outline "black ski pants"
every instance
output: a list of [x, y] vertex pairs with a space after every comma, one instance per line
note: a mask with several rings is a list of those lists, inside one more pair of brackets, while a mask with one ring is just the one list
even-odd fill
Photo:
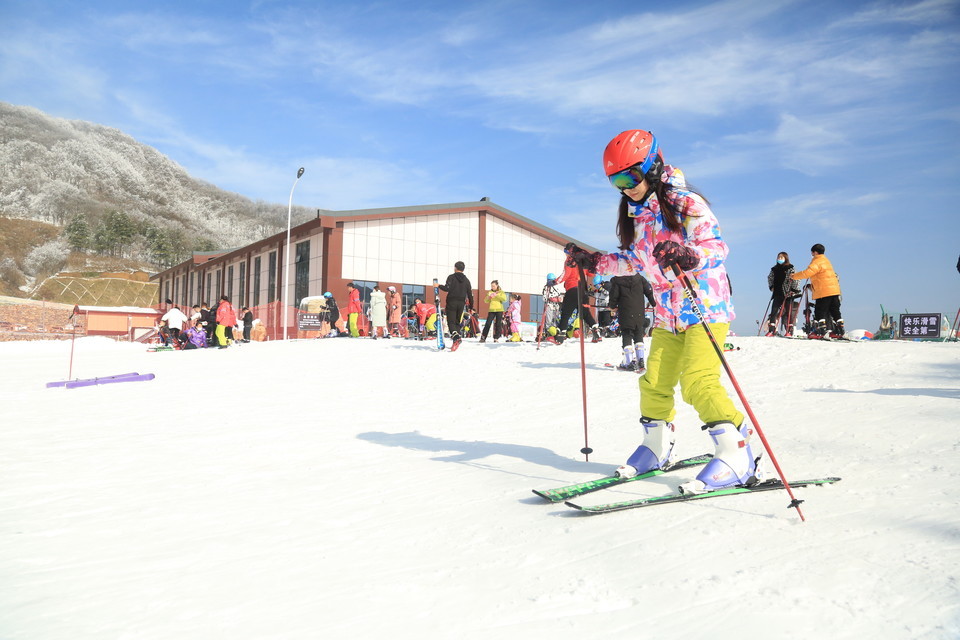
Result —
[[842, 319], [840, 311], [840, 295], [833, 295], [819, 298], [815, 302], [815, 307], [814, 314], [817, 321], [823, 320], [827, 322], [828, 329], [832, 329], [833, 323]]
[[464, 311], [466, 299], [452, 299], [448, 296], [444, 313], [446, 314], [448, 325], [449, 333], [452, 338], [456, 339], [460, 338], [460, 329], [461, 317]]
[[[561, 316], [558, 325], [559, 331], [564, 332], [568, 329], [568, 324], [572, 315], [577, 309], [579, 301], [578, 298], [578, 289], [580, 289], [580, 296], [585, 304], [589, 301], [585, 287], [581, 286], [572, 288], [565, 291], [561, 307]], [[580, 316], [582, 319], [581, 326], [585, 331], [590, 329], [595, 323], [594, 319], [588, 306], [580, 309]]]
[[501, 325], [504, 312], [502, 311], [488, 311], [482, 333], [482, 338], [485, 340], [488, 336], [491, 325], [493, 325], [494, 335], [495, 340], [501, 338]]

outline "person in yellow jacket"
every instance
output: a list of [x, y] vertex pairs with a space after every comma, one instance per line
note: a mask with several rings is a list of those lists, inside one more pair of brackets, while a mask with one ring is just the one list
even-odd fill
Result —
[[506, 293], [501, 289], [497, 280], [492, 280], [490, 286], [490, 290], [486, 292], [485, 300], [488, 304], [488, 312], [480, 340], [481, 343], [485, 342], [492, 323], [494, 332], [494, 343], [501, 337], [501, 327], [504, 310], [503, 304], [506, 300]]
[[845, 332], [840, 310], [841, 302], [841, 291], [838, 277], [832, 266], [831, 262], [826, 258], [824, 245], [818, 243], [811, 247], [812, 259], [810, 265], [804, 270], [793, 274], [791, 279], [798, 280], [809, 278], [812, 289], [812, 297], [815, 301], [815, 314], [816, 326], [813, 332], [808, 337], [814, 339], [821, 339], [827, 335], [828, 317], [832, 322], [831, 338], [842, 338]]

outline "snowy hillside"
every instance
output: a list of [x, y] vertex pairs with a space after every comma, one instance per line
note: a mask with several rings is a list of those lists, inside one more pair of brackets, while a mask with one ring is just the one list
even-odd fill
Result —
[[[724, 638], [943, 639], [960, 637], [960, 343], [826, 343], [749, 337], [730, 339], [742, 349], [726, 354], [785, 472], [793, 478], [841, 475], [842, 483], [798, 490], [808, 522], [802, 524], [781, 491], [592, 516], [540, 500], [530, 491], [606, 475], [634, 449], [639, 440], [637, 376], [602, 367], [618, 358], [618, 340], [586, 345], [591, 460], [584, 462], [578, 345], [464, 344], [457, 353], [436, 352], [430, 343], [341, 339], [241, 345], [227, 350], [149, 353], [142, 347], [88, 337], [77, 342], [72, 375], [80, 378], [137, 371], [157, 374], [153, 381], [66, 390], [43, 387], [68, 375], [70, 343], [0, 343], [0, 636], [3, 640], [453, 638]], [[678, 472], [591, 495], [593, 501], [670, 492], [695, 473]], [[693, 411], [681, 404], [679, 454], [685, 456], [711, 450]]]
[[[285, 227], [288, 210], [287, 204], [270, 204], [225, 191], [189, 176], [186, 170], [153, 148], [137, 141], [119, 130], [88, 122], [55, 118], [33, 108], [0, 102], [0, 216], [42, 221], [62, 227], [80, 215], [92, 228], [115, 211], [124, 212], [138, 230], [147, 225], [183, 232], [186, 251], [203, 238], [211, 248], [218, 249], [242, 245], [269, 235]], [[294, 214], [300, 221], [312, 215], [312, 209], [297, 206]], [[133, 248], [126, 248], [124, 253], [133, 253]]]

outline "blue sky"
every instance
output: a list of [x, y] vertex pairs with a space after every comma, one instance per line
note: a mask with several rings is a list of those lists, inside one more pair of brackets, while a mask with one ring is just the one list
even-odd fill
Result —
[[736, 332], [751, 334], [769, 298], [765, 279], [778, 251], [787, 250], [799, 269], [807, 266], [811, 244], [823, 243], [841, 278], [846, 327], [876, 330], [881, 308], [954, 314], [960, 304], [960, 275], [954, 269], [960, 249], [960, 99], [960, 0], [922, 0], [917, 2], [753, 1], [646, 3], [597, 3], [553, 1], [424, 2], [57, 2], [0, 0], [0, 100], [115, 127], [164, 152], [196, 177], [255, 199], [286, 203], [298, 166], [307, 169], [295, 192], [295, 204], [331, 210], [471, 201], [487, 196], [497, 203], [606, 250], [613, 249], [617, 194], [604, 179], [600, 159], [607, 141], [624, 129], [645, 128], [658, 134], [667, 162], [679, 166], [712, 202], [731, 250], [728, 262], [737, 310]]

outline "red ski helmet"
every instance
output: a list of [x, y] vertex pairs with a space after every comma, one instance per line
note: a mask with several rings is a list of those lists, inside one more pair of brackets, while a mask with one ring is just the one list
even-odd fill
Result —
[[603, 156], [604, 171], [614, 186], [622, 191], [631, 187], [631, 177], [645, 179], [652, 187], [659, 181], [663, 167], [663, 160], [656, 137], [650, 132], [642, 130], [629, 130], [621, 133], [611, 140], [605, 149]]

